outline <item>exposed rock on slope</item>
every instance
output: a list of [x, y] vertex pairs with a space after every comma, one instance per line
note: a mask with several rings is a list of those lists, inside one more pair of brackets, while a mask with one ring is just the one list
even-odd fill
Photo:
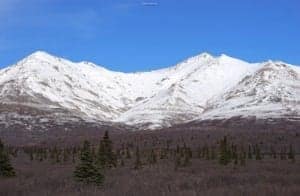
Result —
[[19, 124], [29, 123], [28, 129], [34, 125], [40, 125], [40, 129], [47, 129], [47, 122], [50, 121], [57, 125], [63, 122], [87, 122], [99, 124], [111, 124], [122, 123], [147, 128], [153, 128], [166, 127], [196, 119], [216, 119], [230, 118], [236, 116], [256, 116], [260, 118], [285, 118], [289, 116], [299, 116], [300, 86], [299, 68], [280, 62], [270, 62], [258, 64], [252, 64], [223, 55], [214, 57], [206, 53], [190, 58], [172, 67], [149, 72], [131, 73], [123, 73], [111, 71], [89, 62], [82, 62], [76, 63], [50, 55], [44, 52], [36, 52], [12, 66], [0, 71], [0, 124], [7, 127]]

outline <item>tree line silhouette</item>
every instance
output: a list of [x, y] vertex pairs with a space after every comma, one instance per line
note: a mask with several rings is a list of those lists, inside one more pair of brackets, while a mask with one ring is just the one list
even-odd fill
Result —
[[81, 146], [77, 146], [60, 148], [56, 146], [52, 147], [40, 147], [36, 146], [30, 147], [5, 147], [0, 139], [0, 177], [14, 177], [17, 173], [12, 166], [10, 162], [10, 157], [17, 157], [20, 152], [24, 152], [31, 161], [37, 161], [41, 162], [46, 161], [56, 164], [70, 163], [75, 164], [73, 176], [75, 181], [86, 184], [94, 184], [99, 185], [103, 184], [106, 175], [111, 170], [117, 167], [129, 167], [135, 170], [141, 169], [144, 167], [152, 167], [164, 160], [168, 160], [172, 162], [174, 166], [174, 171], [178, 171], [181, 168], [188, 167], [193, 163], [193, 159], [197, 159], [210, 161], [214, 161], [222, 166], [230, 165], [239, 166], [246, 166], [248, 160], [254, 160], [258, 161], [262, 160], [267, 156], [273, 159], [289, 160], [294, 164], [296, 160], [295, 151], [292, 145], [280, 147], [279, 151], [274, 146], [270, 146], [269, 152], [262, 152], [261, 148], [259, 144], [236, 144], [231, 141], [225, 136], [214, 143], [209, 145], [205, 144], [196, 148], [189, 147], [185, 142], [183, 145], [176, 145], [176, 147], [170, 147], [171, 140], [167, 140], [164, 147], [158, 147], [154, 145], [157, 141], [153, 138], [152, 147], [144, 147], [137, 142], [135, 144], [132, 142], [122, 143], [121, 147], [115, 148], [107, 130], [97, 145], [92, 145], [89, 141], [85, 140]]

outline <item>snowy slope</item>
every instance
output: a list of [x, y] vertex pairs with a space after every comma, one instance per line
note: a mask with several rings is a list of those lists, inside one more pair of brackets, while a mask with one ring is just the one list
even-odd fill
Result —
[[[294, 114], [298, 114], [299, 108], [299, 68], [280, 62], [270, 62], [259, 64], [252, 64], [224, 55], [214, 57], [206, 53], [195, 56], [168, 68], [148, 72], [128, 73], [114, 72], [89, 62], [74, 62], [53, 56], [44, 52], [38, 51], [10, 67], [0, 70], [0, 102], [11, 109], [16, 105], [21, 105], [43, 111], [47, 110], [48, 117], [50, 109], [54, 113], [58, 111], [60, 116], [62, 112], [68, 113], [72, 121], [76, 117], [90, 121], [100, 121], [124, 123], [141, 127], [155, 128], [173, 125], [195, 119], [220, 118], [239, 115], [256, 115], [257, 111], [259, 116], [277, 115], [281, 116]], [[0, 119], [7, 119], [8, 114], [2, 112]]]
[[206, 110], [201, 116], [201, 119], [229, 118], [235, 116], [241, 116], [246, 117], [251, 116], [255, 116], [259, 118], [269, 118], [292, 117], [296, 117], [300, 116], [300, 75], [299, 68], [282, 62], [275, 62], [269, 61], [260, 65], [258, 70], [251, 75], [246, 77], [237, 85], [224, 94], [211, 101]]
[[126, 112], [122, 114], [115, 120], [135, 125], [151, 122], [153, 127], [165, 126], [169, 126], [175, 123], [180, 123], [192, 119], [200, 115], [206, 107], [207, 101], [214, 97], [223, 93], [235, 85], [247, 74], [252, 73], [255, 68], [255, 66], [239, 60], [234, 59], [225, 55], [221, 55], [220, 57], [213, 57], [210, 55], [205, 53], [189, 59], [167, 70], [168, 76], [162, 80], [165, 82], [166, 88], [157, 92], [154, 96], [150, 97]]
[[0, 98], [2, 102], [15, 102], [40, 107], [44, 105], [47, 107], [62, 107], [77, 113], [88, 116], [92, 118], [103, 120], [112, 120], [131, 107], [135, 104], [137, 98], [144, 96], [150, 96], [160, 88], [155, 83], [155, 79], [160, 77], [161, 73], [127, 74], [109, 71], [103, 68], [87, 62], [74, 63], [67, 60], [55, 57], [43, 52], [36, 52], [13, 66], [0, 72]]
[[[1, 90], [0, 97], [3, 102], [19, 102], [39, 107], [43, 106], [48, 107], [60, 107], [69, 109], [75, 112], [94, 116], [103, 119], [108, 119], [114, 117], [118, 112], [121, 103], [115, 100], [115, 96], [119, 96], [118, 91], [114, 90], [110, 90], [110, 87], [115, 88], [120, 87], [112, 82], [109, 72], [102, 68], [88, 63], [84, 63], [74, 64], [66, 60], [54, 57], [42, 52], [38, 52], [33, 54], [21, 61], [16, 65], [6, 70], [2, 73], [0, 78]], [[108, 94], [112, 95], [109, 98]]]

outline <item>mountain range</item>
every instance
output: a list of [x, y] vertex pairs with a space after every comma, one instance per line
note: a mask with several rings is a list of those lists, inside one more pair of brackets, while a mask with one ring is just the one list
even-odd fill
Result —
[[20, 126], [25, 130], [40, 129], [45, 129], [49, 126], [77, 123], [84, 123], [114, 125], [125, 125], [145, 129], [156, 129], [184, 123], [214, 119], [227, 119], [235, 117], [265, 119], [280, 118], [296, 120], [300, 120], [300, 67], [292, 65], [279, 61], [270, 61], [259, 63], [250, 63], [224, 55], [215, 56], [205, 53], [192, 57], [173, 66], [167, 68], [146, 72], [129, 73], [115, 72], [89, 62], [74, 62], [54, 56], [42, 51], [37, 51], [13, 65], [0, 70], [0, 129], [7, 129]]

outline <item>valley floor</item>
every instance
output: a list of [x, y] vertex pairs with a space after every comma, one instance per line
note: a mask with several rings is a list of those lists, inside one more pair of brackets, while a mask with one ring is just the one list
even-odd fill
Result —
[[221, 195], [228, 195], [232, 196], [239, 195], [286, 196], [291, 195], [298, 196], [300, 192], [300, 168], [299, 163], [293, 164], [288, 161], [284, 161], [269, 159], [258, 161], [248, 161], [246, 166], [221, 166], [215, 161], [210, 161], [193, 159], [192, 164], [188, 167], [174, 171], [174, 166], [173, 162], [163, 161], [152, 167], [145, 167], [139, 170], [134, 170], [129, 166], [125, 166], [121, 168], [113, 169], [107, 173], [103, 187], [85, 186], [79, 185], [73, 182], [72, 173], [75, 165], [71, 164], [53, 165], [49, 163], [31, 162], [26, 161], [14, 160], [14, 165], [18, 173], [18, 177], [10, 179], [1, 179], [0, 184], [0, 195], [15, 196], [44, 196], [48, 195], [65, 196], [97, 196], [101, 195], [110, 196], [157, 196], [161, 195], [170, 196]]
[[[121, 149], [124, 143], [128, 147], [131, 158], [121, 154], [118, 160], [118, 166], [104, 172], [105, 178], [104, 184], [100, 187], [79, 184], [74, 181], [73, 174], [74, 169], [78, 162], [77, 158], [74, 164], [70, 157], [65, 160], [61, 157], [59, 162], [54, 162], [49, 158], [42, 161], [33, 156], [33, 160], [25, 153], [20, 150], [17, 157], [10, 156], [12, 163], [17, 173], [17, 177], [5, 179], [0, 178], [0, 195], [7, 196], [90, 196], [162, 196], [210, 196], [226, 195], [230, 196], [247, 195], [252, 196], [256, 195], [263, 196], [300, 196], [300, 139], [299, 132], [267, 131], [214, 131], [194, 130], [174, 131], [133, 132], [124, 134], [111, 135], [116, 152]], [[227, 134], [229, 144], [236, 144], [239, 149], [248, 153], [248, 146], [254, 147], [258, 145], [261, 151], [262, 159], [257, 161], [254, 153], [252, 159], [247, 156], [245, 160], [245, 165], [241, 164], [239, 159], [236, 165], [233, 160], [227, 165], [220, 165], [218, 158], [219, 154], [218, 150], [221, 139]], [[175, 154], [177, 146], [185, 146], [191, 149], [192, 154], [186, 166], [176, 166]], [[53, 148], [55, 144], [59, 148], [65, 148], [69, 145], [73, 147], [82, 143], [49, 143], [39, 142], [40, 147]], [[134, 169], [135, 159], [135, 148], [138, 144], [140, 149], [142, 165], [140, 169]], [[148, 153], [152, 148], [157, 150], [157, 160], [155, 164], [148, 164]], [[198, 151], [206, 147], [217, 149], [215, 156], [206, 156]], [[295, 160], [293, 161], [286, 156], [282, 156], [282, 151], [287, 156], [289, 146], [293, 146], [295, 153]], [[98, 140], [89, 135], [92, 145], [97, 146], [101, 137], [97, 136]], [[165, 149], [169, 149], [166, 154], [161, 156]], [[276, 151], [275, 159], [272, 150]], [[122, 158], [124, 164], [119, 163]]]

